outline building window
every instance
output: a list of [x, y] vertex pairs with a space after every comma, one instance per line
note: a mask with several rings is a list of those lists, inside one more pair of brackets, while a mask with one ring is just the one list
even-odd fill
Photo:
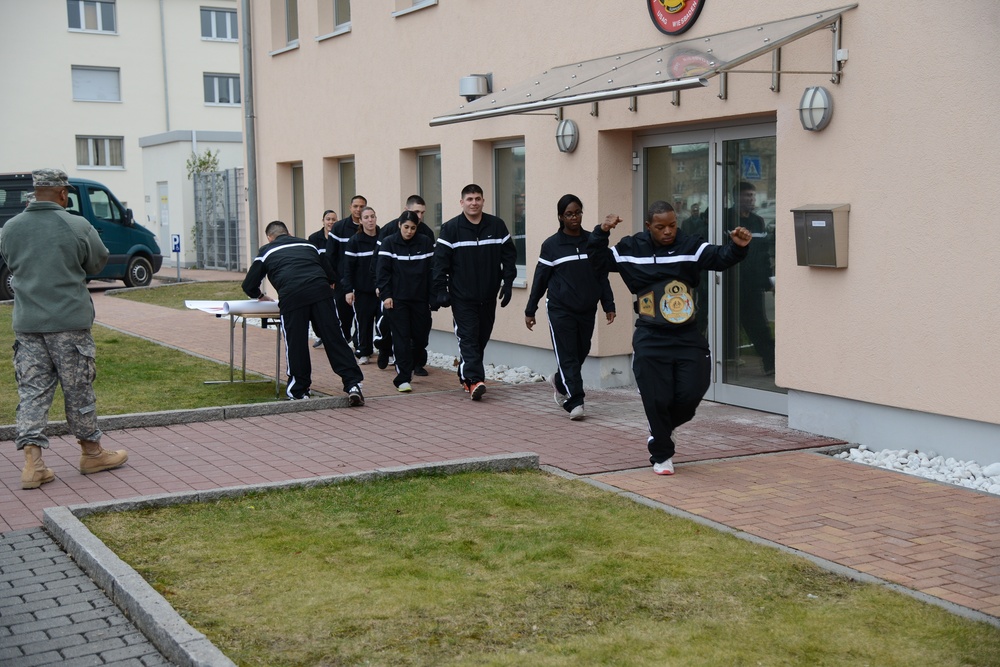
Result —
[[110, 137], [76, 136], [77, 167], [107, 168], [123, 168], [123, 137]]
[[116, 68], [104, 68], [77, 66], [71, 66], [73, 98], [76, 101], [90, 101], [121, 102], [120, 81], [120, 70]]
[[440, 150], [417, 153], [417, 182], [419, 195], [425, 200], [426, 207], [424, 222], [434, 230], [435, 236], [439, 234], [443, 216], [442, 205], [442, 188], [441, 155]]
[[437, 5], [438, 0], [395, 0], [395, 11], [391, 13], [393, 17], [398, 17], [429, 7]]
[[239, 79], [239, 75], [219, 74], [204, 74], [204, 83], [205, 103], [209, 105], [239, 106], [241, 102]]
[[238, 41], [237, 20], [237, 11], [202, 7], [201, 11], [201, 35], [203, 39], [209, 40]]
[[67, 0], [68, 19], [69, 29], [74, 30], [115, 33], [116, 29], [115, 2], [111, 0]]
[[349, 26], [351, 22], [351, 15], [350, 0], [335, 0], [334, 5], [334, 25], [335, 29], [341, 29]]
[[356, 182], [355, 163], [352, 158], [340, 159], [340, 214], [342, 218], [350, 217], [351, 213], [350, 205], [352, 199], [356, 193]]
[[517, 277], [520, 282], [526, 281], [526, 239], [525, 161], [525, 148], [523, 142], [506, 142], [494, 144], [493, 152], [495, 205], [496, 215], [505, 221], [513, 238], [517, 254]]
[[298, 11], [297, 0], [285, 0], [286, 43], [289, 45], [297, 44], [299, 36], [298, 25]]

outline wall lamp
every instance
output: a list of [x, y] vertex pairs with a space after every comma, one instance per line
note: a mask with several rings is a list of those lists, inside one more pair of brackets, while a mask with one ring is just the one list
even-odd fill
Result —
[[568, 119], [564, 119], [558, 122], [555, 138], [557, 146], [560, 152], [567, 153], [572, 153], [576, 149], [579, 139], [579, 129], [577, 125], [573, 120]]
[[459, 94], [465, 97], [468, 102], [472, 102], [476, 99], [492, 92], [492, 73], [487, 74], [473, 74], [461, 78], [459, 84]]
[[800, 102], [799, 109], [800, 122], [806, 131], [821, 131], [829, 124], [833, 111], [833, 102], [829, 92], [823, 87], [806, 87]]

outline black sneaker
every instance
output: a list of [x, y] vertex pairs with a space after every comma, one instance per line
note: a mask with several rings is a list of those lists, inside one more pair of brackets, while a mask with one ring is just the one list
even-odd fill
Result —
[[428, 371], [424, 367], [420, 367], [413, 370], [413, 375], [418, 376], [424, 377], [428, 376]]
[[314, 342], [312, 347], [314, 348], [318, 348], [323, 347], [323, 342], [322, 340], [318, 340]]
[[389, 356], [383, 352], [381, 350], [377, 357], [377, 366], [380, 370], [384, 370], [387, 368], [389, 360]]
[[363, 406], [365, 402], [360, 385], [354, 385], [348, 392], [348, 398], [349, 406], [355, 407], [358, 406]]

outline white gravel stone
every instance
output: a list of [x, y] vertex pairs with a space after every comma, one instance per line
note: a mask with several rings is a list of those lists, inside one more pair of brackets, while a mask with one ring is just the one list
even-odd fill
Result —
[[884, 449], [879, 451], [872, 451], [864, 444], [836, 455], [837, 458], [897, 471], [937, 481], [945, 482], [1000, 496], [1000, 462], [982, 466], [975, 461], [959, 461], [951, 457], [945, 458], [932, 451], [928, 452]]

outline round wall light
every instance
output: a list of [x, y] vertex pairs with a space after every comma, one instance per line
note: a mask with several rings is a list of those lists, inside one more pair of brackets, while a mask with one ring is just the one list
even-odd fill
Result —
[[828, 125], [832, 117], [833, 107], [832, 98], [826, 88], [817, 86], [806, 88], [801, 99], [799, 109], [800, 121], [804, 129], [808, 131], [821, 131]]
[[573, 120], [567, 119], [563, 119], [558, 124], [556, 132], [556, 142], [560, 152], [569, 153], [573, 152], [577, 147], [579, 139], [579, 130], [577, 125]]

